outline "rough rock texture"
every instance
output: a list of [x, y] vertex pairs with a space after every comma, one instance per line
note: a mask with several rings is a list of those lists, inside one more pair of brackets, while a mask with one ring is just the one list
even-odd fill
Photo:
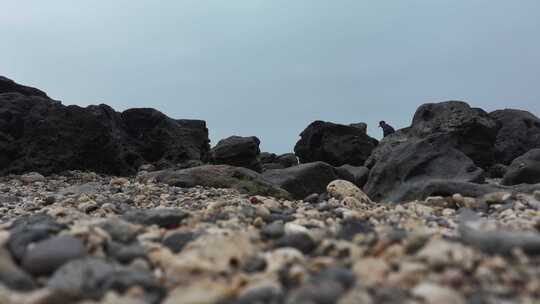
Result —
[[120, 175], [134, 174], [140, 165], [147, 162], [166, 163], [174, 164], [192, 159], [205, 160], [209, 149], [208, 131], [204, 121], [192, 120], [174, 120], [153, 109], [131, 109], [119, 114], [107, 105], [91, 106], [84, 108], [76, 106], [64, 106], [60, 102], [38, 96], [27, 96], [20, 93], [2, 93], [0, 97], [0, 174], [19, 173], [34, 171], [44, 174], [49, 174], [71, 169], [81, 169]]
[[356, 127], [344, 125], [321, 121], [316, 121], [312, 123], [300, 134], [301, 138], [296, 144], [294, 149], [296, 154], [299, 158], [301, 163], [306, 163], [318, 161], [323, 161], [334, 166], [340, 166], [345, 164], [356, 165], [363, 165], [377, 144], [376, 140], [370, 137], [361, 129]]
[[[0, 193], [6, 196], [17, 195], [20, 199], [0, 205], [0, 303], [130, 304], [185, 303], [230, 304], [332, 303], [337, 304], [380, 303], [534, 303], [539, 296], [540, 235], [537, 228], [540, 211], [539, 195], [530, 191], [540, 186], [503, 187], [504, 192], [467, 196], [456, 194], [400, 204], [382, 204], [376, 201], [363, 201], [362, 191], [347, 181], [334, 181], [328, 185], [330, 195], [320, 195], [318, 201], [288, 200], [265, 196], [249, 196], [232, 189], [178, 187], [136, 177], [120, 178], [85, 172], [68, 171], [60, 175], [51, 175], [32, 183], [23, 182], [21, 176], [0, 177]], [[60, 237], [84, 244], [85, 258], [69, 258], [56, 270], [31, 274], [23, 270], [24, 262], [13, 258], [8, 249], [14, 240], [33, 255], [52, 261], [61, 257], [52, 257], [53, 251], [63, 249], [43, 245], [57, 242]], [[84, 210], [79, 207], [90, 202], [98, 207]], [[439, 187], [452, 188], [451, 182], [442, 180]], [[46, 199], [51, 196], [57, 198], [52, 202]], [[500, 186], [490, 185], [498, 191]]]
[[369, 174], [369, 169], [363, 166], [359, 166], [344, 165], [336, 168], [338, 171], [340, 176], [347, 177], [346, 179], [354, 183], [358, 187], [362, 189], [367, 182]]
[[293, 153], [288, 153], [277, 155], [273, 153], [263, 152], [259, 158], [263, 168], [263, 170], [279, 169], [283, 169], [295, 166], [297, 166], [299, 163], [297, 156]]
[[22, 85], [16, 83], [12, 80], [2, 76], [0, 76], [0, 94], [5, 93], [19, 93], [26, 96], [37, 96], [45, 98], [49, 98], [46, 93], [38, 89]]
[[273, 184], [262, 175], [249, 169], [224, 165], [205, 165], [203, 166], [180, 170], [172, 170], [158, 171], [149, 173], [142, 177], [147, 180], [152, 179], [160, 182], [180, 187], [189, 187], [202, 186], [220, 188], [233, 188], [245, 193], [256, 195], [272, 195], [278, 197], [288, 197], [289, 193], [280, 187]]
[[425, 138], [433, 135], [444, 136], [450, 145], [463, 153], [474, 161], [476, 165], [483, 168], [487, 168], [493, 164], [495, 160], [493, 148], [497, 134], [498, 128], [498, 124], [483, 110], [476, 108], [471, 108], [467, 103], [459, 101], [448, 101], [446, 102], [425, 104], [419, 107], [415, 113], [411, 126], [407, 128], [399, 130], [395, 133], [383, 139], [370, 157], [366, 162], [366, 166], [372, 168], [379, 159], [402, 144], [412, 140]]
[[495, 157], [498, 162], [507, 165], [511, 163], [516, 158], [522, 155], [532, 149], [540, 148], [540, 119], [534, 115], [527, 111], [512, 109], [506, 109], [490, 112], [489, 116], [499, 124], [500, 128], [497, 134], [495, 145]]
[[331, 181], [342, 178], [345, 179], [355, 178], [350, 175], [343, 176], [340, 171], [328, 164], [323, 162], [314, 162], [312, 163], [303, 164], [285, 169], [266, 170], [262, 175], [269, 181], [288, 191], [295, 198], [302, 199], [311, 194], [316, 193], [321, 194], [326, 191], [326, 187]]
[[426, 193], [428, 186], [431, 192], [438, 181], [452, 182], [481, 182], [483, 178], [483, 170], [477, 167], [466, 155], [449, 145], [445, 137], [436, 135], [422, 139], [411, 139], [405, 143], [400, 145], [380, 159], [370, 172], [368, 182], [365, 187], [366, 192], [372, 200], [388, 202], [399, 202], [407, 200], [422, 199], [429, 195], [435, 195], [435, 193]]
[[247, 168], [257, 172], [262, 172], [262, 167], [259, 158], [260, 151], [259, 147], [260, 141], [257, 137], [253, 136], [249, 137], [231, 136], [218, 142], [216, 146], [211, 149], [210, 154], [211, 161], [215, 164], [222, 164]]
[[534, 149], [517, 158], [512, 162], [502, 180], [502, 184], [507, 185], [515, 185], [524, 183], [529, 184], [533, 184], [540, 183], [540, 149]]

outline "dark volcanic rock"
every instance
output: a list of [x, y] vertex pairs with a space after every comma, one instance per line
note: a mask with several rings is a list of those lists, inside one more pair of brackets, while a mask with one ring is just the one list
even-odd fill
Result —
[[57, 294], [62, 295], [64, 303], [71, 303], [81, 299], [100, 299], [107, 291], [112, 290], [122, 293], [132, 286], [139, 286], [145, 289], [146, 302], [151, 303], [158, 303], [164, 295], [164, 290], [153, 277], [150, 273], [130, 270], [115, 264], [112, 264], [100, 259], [94, 258], [85, 258], [83, 259], [75, 260], [66, 264], [56, 271], [52, 277], [48, 282], [47, 287]]
[[190, 232], [176, 232], [166, 237], [163, 241], [163, 245], [167, 247], [174, 253], [178, 253], [190, 242], [196, 239], [198, 235], [194, 233]]
[[173, 119], [154, 109], [146, 108], [128, 109], [120, 114], [127, 128], [129, 139], [134, 141], [135, 149], [142, 157], [147, 162], [165, 162], [173, 164], [187, 162], [191, 160], [206, 160], [208, 157], [209, 145], [208, 132], [205, 121], [199, 120]]
[[258, 172], [262, 172], [262, 167], [258, 157], [260, 153], [259, 145], [260, 141], [258, 138], [253, 136], [249, 137], [232, 136], [225, 139], [220, 140], [216, 146], [210, 150], [211, 160], [214, 164], [222, 164], [247, 168]]
[[503, 178], [502, 184], [507, 185], [515, 185], [524, 183], [529, 184], [533, 184], [540, 183], [540, 149], [534, 149], [517, 158], [512, 162]]
[[[437, 191], [433, 187], [442, 185], [452, 182], [481, 182], [483, 178], [483, 171], [479, 168], [465, 155], [448, 144], [445, 136], [433, 135], [427, 138], [411, 140], [395, 148], [377, 162], [370, 172], [369, 179], [365, 189], [369, 197], [375, 201], [390, 202], [399, 202], [407, 200], [422, 199], [428, 192]], [[443, 193], [449, 195], [454, 193]], [[431, 195], [436, 193], [428, 193]]]
[[522, 155], [532, 149], [540, 148], [540, 119], [529, 112], [520, 110], [510, 109], [499, 110], [489, 113], [489, 116], [499, 124], [500, 128], [497, 134], [495, 145], [495, 157], [497, 162], [508, 165], [516, 158]]
[[90, 170], [101, 173], [120, 175], [134, 174], [140, 165], [147, 162], [156, 162], [177, 163], [192, 159], [206, 160], [209, 148], [208, 132], [204, 121], [190, 120], [174, 120], [153, 109], [131, 109], [119, 114], [107, 105], [91, 106], [84, 108], [76, 106], [64, 106], [60, 102], [38, 96], [27, 96], [20, 93], [0, 93], [0, 174], [17, 173], [36, 171], [46, 175], [73, 169]]
[[22, 267], [28, 272], [35, 276], [48, 275], [64, 264], [71, 260], [83, 257], [86, 253], [83, 242], [76, 238], [69, 236], [58, 236], [36, 243], [31, 249], [27, 250], [22, 261]]
[[147, 254], [146, 255], [146, 250], [139, 242], [134, 242], [130, 244], [126, 244], [118, 243], [114, 241], [107, 241], [105, 248], [108, 257], [113, 258], [120, 263], [127, 264], [131, 262], [137, 258], [146, 258]]
[[343, 125], [320, 121], [315, 121], [308, 126], [300, 135], [301, 139], [297, 142], [294, 150], [301, 163], [305, 163], [317, 161], [323, 161], [334, 166], [340, 166], [345, 164], [358, 165], [363, 165], [377, 144], [375, 140], [367, 135], [362, 129], [356, 127]]
[[48, 97], [45, 92], [38, 89], [22, 85], [16, 83], [12, 80], [2, 76], [0, 76], [0, 94], [5, 93], [19, 93], [26, 96], [37, 96], [45, 98], [49, 98]]
[[29, 216], [19, 218], [14, 222], [10, 231], [10, 237], [8, 241], [7, 246], [13, 256], [17, 261], [21, 261], [25, 255], [29, 244], [44, 240], [54, 235], [67, 227], [66, 226], [58, 223], [50, 216], [42, 214], [35, 215]]
[[436, 135], [445, 137], [448, 146], [452, 147], [460, 151], [475, 162], [476, 165], [486, 169], [494, 163], [494, 145], [499, 125], [482, 110], [477, 108], [471, 108], [467, 103], [459, 101], [448, 101], [446, 102], [425, 104], [419, 107], [416, 112], [411, 126], [407, 128], [399, 130], [395, 133], [390, 135], [382, 140], [371, 156], [366, 162], [367, 167], [373, 167], [377, 161], [401, 145], [413, 140], [421, 139]]
[[318, 246], [309, 235], [304, 233], [295, 233], [293, 234], [286, 235], [275, 241], [274, 247], [277, 248], [289, 247], [297, 249], [303, 253], [308, 254], [312, 252]]
[[143, 225], [155, 225], [166, 228], [175, 227], [179, 225], [183, 220], [190, 215], [180, 209], [174, 208], [159, 208], [161, 209], [137, 210], [129, 211], [122, 216], [122, 219], [132, 223]]
[[293, 195], [294, 198], [298, 199], [302, 199], [313, 193], [322, 193], [326, 192], [326, 188], [329, 183], [337, 179], [350, 179], [354, 177], [349, 173], [345, 176], [340, 175], [340, 171], [324, 162], [313, 162], [292, 167], [285, 169], [266, 170], [262, 175], [271, 182], [286, 190]]
[[180, 170], [170, 170], [158, 171], [149, 173], [142, 177], [144, 179], [155, 179], [156, 181], [179, 187], [190, 187], [201, 186], [219, 188], [233, 188], [243, 193], [254, 195], [263, 195], [272, 196], [280, 198], [286, 198], [290, 196], [288, 192], [272, 183], [262, 175], [246, 168], [228, 166], [226, 165], [205, 165], [203, 166]]
[[488, 174], [490, 178], [501, 178], [506, 174], [508, 170], [508, 166], [501, 164], [496, 164], [492, 166], [491, 166], [488, 171]]
[[9, 288], [16, 290], [22, 291], [26, 291], [31, 290], [37, 287], [31, 276], [19, 268], [13, 260], [9, 252], [5, 248], [0, 248], [0, 285], [4, 285]]
[[263, 169], [263, 170], [282, 169], [288, 168], [290, 167], [297, 166], [299, 163], [298, 159], [294, 153], [289, 153], [283, 154], [278, 156], [278, 155], [272, 153], [264, 152], [259, 156]]
[[[336, 168], [338, 170], [339, 174], [342, 178], [350, 181], [354, 183], [358, 188], [363, 188], [367, 181], [369, 174], [369, 170], [367, 167], [359, 166], [344, 165]], [[349, 178], [345, 178], [343, 177], [349, 175]]]

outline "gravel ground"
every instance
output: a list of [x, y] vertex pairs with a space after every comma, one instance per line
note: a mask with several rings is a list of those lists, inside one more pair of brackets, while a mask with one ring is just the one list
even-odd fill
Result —
[[45, 177], [35, 173], [0, 178], [0, 303], [182, 303], [186, 304], [221, 303], [304, 303], [308, 304], [407, 303], [540, 303], [540, 193], [529, 195], [498, 193], [479, 198], [463, 197], [459, 194], [400, 204], [379, 204], [371, 202], [357, 187], [345, 181], [333, 182], [328, 188], [328, 194], [311, 196], [302, 201], [285, 201], [269, 197], [247, 196], [230, 189], [182, 188], [142, 181], [139, 177], [117, 178], [85, 172], [71, 172]]

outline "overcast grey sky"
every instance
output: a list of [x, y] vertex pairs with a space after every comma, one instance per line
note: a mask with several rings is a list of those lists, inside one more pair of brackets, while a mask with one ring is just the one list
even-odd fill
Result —
[[206, 119], [213, 142], [230, 135], [258, 135], [264, 151], [291, 152], [299, 134], [311, 121], [318, 119], [341, 123], [368, 122], [370, 135], [381, 137], [376, 123], [383, 118], [398, 128], [408, 125], [417, 106], [425, 102], [459, 99], [487, 110], [509, 107], [526, 109], [540, 115], [540, 0], [409, 0], [405, 1], [385, 0], [174, 0], [165, 1], [144, 0], [2, 0], [0, 12], [0, 73], [21, 83], [36, 86], [66, 104], [86, 104], [106, 103], [119, 110], [131, 107], [154, 107], [175, 118]]

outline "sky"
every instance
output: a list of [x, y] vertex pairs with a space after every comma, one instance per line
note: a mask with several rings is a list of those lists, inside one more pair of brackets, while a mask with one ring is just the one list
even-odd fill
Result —
[[256, 136], [261, 139], [261, 150], [279, 153], [292, 151], [301, 131], [314, 119], [346, 124], [366, 121], [370, 135], [380, 139], [382, 132], [377, 126], [378, 120], [384, 120], [397, 128], [408, 126], [417, 107], [423, 103], [450, 100], [463, 100], [489, 111], [502, 108], [526, 109], [540, 117], [540, 0], [410, 0], [406, 1], [384, 0], [161, 0], [76, 0], [3, 0], [0, 15], [0, 74], [23, 84], [38, 87], [65, 104], [87, 105], [105, 103], [119, 110], [136, 107], [153, 107], [174, 118], [202, 119], [207, 121], [212, 143], [231, 135]]

